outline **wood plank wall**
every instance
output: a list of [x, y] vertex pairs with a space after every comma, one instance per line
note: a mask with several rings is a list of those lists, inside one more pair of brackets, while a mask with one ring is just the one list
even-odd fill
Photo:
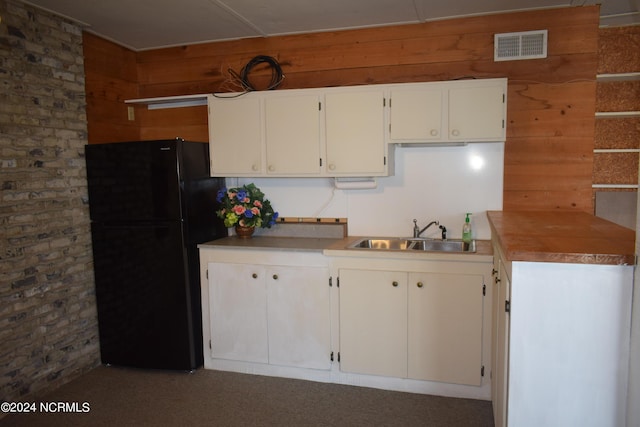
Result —
[[[599, 6], [586, 6], [463, 18], [400, 26], [218, 42], [138, 52], [135, 56], [137, 63], [138, 96], [144, 98], [235, 90], [228, 69], [238, 71], [255, 55], [270, 55], [278, 60], [286, 76], [281, 88], [303, 88], [366, 84], [447, 80], [472, 77], [480, 78], [509, 77], [507, 142], [505, 154], [504, 210], [577, 210], [593, 212], [592, 181], [599, 12]], [[112, 135], [106, 126], [90, 127], [90, 143], [131, 138], [118, 130], [127, 129], [125, 104], [113, 104], [135, 90], [129, 84], [129, 76], [115, 76], [92, 67], [87, 74], [98, 73], [105, 77], [91, 76], [92, 88], [87, 101], [95, 107], [88, 111], [90, 120], [102, 125], [112, 119], [115, 127]], [[206, 110], [202, 107], [150, 111], [138, 106], [134, 126], [139, 126], [138, 137], [145, 139], [164, 138], [177, 136], [204, 141], [208, 140]], [[548, 29], [548, 56], [545, 60], [493, 62], [493, 41], [494, 33]], [[269, 70], [256, 68], [250, 78], [260, 88], [271, 74]], [[86, 56], [103, 55], [106, 49], [95, 49], [96, 41], [92, 39], [85, 50]], [[123, 68], [129, 69], [131, 58], [127, 55], [112, 55], [109, 61], [124, 60]], [[92, 117], [93, 111], [100, 111], [101, 117]], [[116, 87], [121, 80], [123, 88]]]
[[138, 97], [138, 89], [136, 59], [136, 53], [89, 33], [83, 32], [83, 39], [86, 103], [89, 143], [100, 143], [112, 141], [121, 141], [136, 140], [140, 138], [140, 120], [129, 121], [127, 109], [124, 100]]

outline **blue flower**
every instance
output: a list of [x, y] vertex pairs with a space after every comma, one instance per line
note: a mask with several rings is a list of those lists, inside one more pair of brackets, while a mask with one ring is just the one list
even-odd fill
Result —
[[254, 216], [253, 212], [249, 209], [247, 209], [246, 211], [245, 209], [244, 216], [248, 218], [252, 218]]
[[277, 217], [278, 219], [279, 213], [277, 212], [275, 212], [270, 220], [269, 219], [268, 225], [269, 227], [275, 225], [276, 223]]
[[220, 189], [219, 189], [217, 193], [216, 201], [220, 204], [227, 193], [227, 189], [224, 187]]
[[247, 196], [247, 192], [243, 190], [239, 190], [236, 196], [236, 197], [238, 201], [243, 202], [244, 202], [244, 200]]

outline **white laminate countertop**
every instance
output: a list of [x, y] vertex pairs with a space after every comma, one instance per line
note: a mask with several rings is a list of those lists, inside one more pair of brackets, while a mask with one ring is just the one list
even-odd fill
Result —
[[201, 249], [231, 249], [256, 250], [316, 252], [331, 256], [347, 256], [362, 257], [416, 259], [435, 258], [465, 257], [492, 257], [493, 253], [490, 241], [476, 240], [476, 253], [429, 252], [394, 250], [380, 250], [347, 248], [349, 245], [360, 239], [365, 238], [364, 236], [351, 236], [343, 238], [325, 238], [254, 236], [248, 239], [243, 239], [236, 236], [231, 236], [197, 245]]

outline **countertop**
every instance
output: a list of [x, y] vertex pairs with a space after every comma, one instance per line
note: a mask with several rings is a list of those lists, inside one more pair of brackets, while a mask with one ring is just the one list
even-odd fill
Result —
[[202, 249], [240, 249], [308, 251], [324, 253], [327, 255], [340, 256], [350, 255], [384, 257], [384, 256], [397, 257], [400, 253], [402, 257], [413, 258], [424, 256], [445, 256], [453, 254], [459, 256], [492, 255], [492, 247], [490, 241], [476, 240], [476, 253], [458, 253], [436, 252], [377, 250], [353, 249], [347, 249], [347, 246], [366, 236], [350, 236], [342, 238], [283, 237], [265, 236], [255, 236], [249, 239], [242, 239], [235, 236], [231, 236], [197, 245]]
[[585, 212], [515, 212], [489, 211], [487, 214], [494, 236], [502, 248], [508, 261], [524, 261], [570, 263], [622, 265], [633, 265], [635, 261], [635, 231], [618, 225]]
[[239, 238], [235, 236], [231, 236], [198, 245], [201, 248], [250, 249], [281, 250], [308, 251], [321, 252], [329, 247], [336, 245], [341, 245], [343, 241], [345, 246], [348, 244], [349, 238], [339, 239], [341, 238], [321, 238], [299, 237], [254, 236], [248, 239]]

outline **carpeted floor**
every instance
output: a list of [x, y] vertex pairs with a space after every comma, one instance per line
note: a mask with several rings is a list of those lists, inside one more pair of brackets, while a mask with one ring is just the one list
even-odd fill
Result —
[[[450, 427], [493, 426], [491, 403], [487, 401], [449, 398], [341, 385], [207, 370], [201, 369], [191, 374], [178, 372], [149, 371], [102, 366], [34, 402], [39, 410], [33, 414], [12, 414], [0, 419], [0, 427], [77, 426], [278, 426], [433, 426]], [[39, 405], [43, 403], [55, 409], [58, 401], [80, 411], [73, 413], [42, 413]]]

